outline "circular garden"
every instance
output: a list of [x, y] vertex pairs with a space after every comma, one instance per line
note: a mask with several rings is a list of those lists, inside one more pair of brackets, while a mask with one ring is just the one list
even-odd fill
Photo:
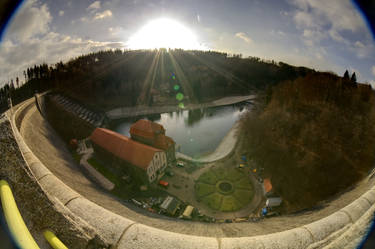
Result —
[[198, 201], [203, 203], [212, 209], [224, 212], [236, 211], [244, 207], [250, 203], [253, 197], [254, 193], [252, 184], [249, 178], [242, 169], [231, 168], [233, 169], [215, 168], [217, 169], [212, 169], [202, 174], [195, 183], [195, 195]]

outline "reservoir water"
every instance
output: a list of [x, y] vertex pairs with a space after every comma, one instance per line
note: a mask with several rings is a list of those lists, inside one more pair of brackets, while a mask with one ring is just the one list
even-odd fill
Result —
[[145, 116], [128, 118], [116, 121], [111, 125], [111, 129], [124, 135], [129, 136], [129, 127], [135, 122], [140, 119], [148, 119], [164, 126], [167, 135], [174, 139], [177, 145], [176, 150], [192, 157], [198, 157], [214, 151], [224, 137], [243, 113], [252, 106], [247, 103], [237, 103], [237, 104], [225, 106], [205, 108], [192, 110], [181, 110], [169, 113], [164, 113]]

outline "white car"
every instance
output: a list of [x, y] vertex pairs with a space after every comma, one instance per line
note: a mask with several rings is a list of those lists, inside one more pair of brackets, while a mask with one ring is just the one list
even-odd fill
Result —
[[180, 167], [184, 167], [184, 163], [182, 162], [177, 162], [177, 165], [175, 166]]

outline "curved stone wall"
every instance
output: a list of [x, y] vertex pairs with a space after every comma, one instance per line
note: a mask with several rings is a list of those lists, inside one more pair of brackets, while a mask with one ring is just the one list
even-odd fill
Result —
[[354, 238], [358, 238], [358, 234], [364, 234], [374, 213], [375, 207], [375, 187], [371, 189], [349, 205], [323, 219], [294, 229], [266, 235], [249, 237], [230, 238], [220, 237], [204, 237], [175, 233], [140, 224], [111, 212], [86, 199], [70, 188], [52, 174], [34, 155], [22, 139], [15, 121], [22, 122], [22, 116], [32, 102], [30, 100], [23, 103], [15, 113], [9, 115], [16, 140], [25, 160], [44, 191], [56, 198], [79, 219], [87, 223], [88, 227], [93, 228], [100, 237], [114, 248], [179, 248], [183, 249], [194, 248], [238, 249], [257, 248], [271, 249], [284, 248], [306, 248], [341, 247], [343, 239], [347, 242], [354, 243]]

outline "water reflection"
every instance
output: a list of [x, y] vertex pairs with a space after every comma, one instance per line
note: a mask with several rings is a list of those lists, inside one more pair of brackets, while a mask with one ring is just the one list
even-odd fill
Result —
[[129, 129], [131, 124], [142, 118], [145, 118], [163, 125], [166, 130], [166, 134], [174, 139], [176, 143], [178, 151], [193, 157], [200, 156], [214, 151], [221, 141], [223, 137], [227, 134], [233, 125], [239, 118], [239, 117], [246, 109], [251, 108], [245, 103], [238, 103], [240, 104], [226, 106], [188, 110], [180, 110], [170, 113], [155, 114], [146, 116], [124, 119], [113, 124], [111, 128], [116, 131], [129, 137]]

